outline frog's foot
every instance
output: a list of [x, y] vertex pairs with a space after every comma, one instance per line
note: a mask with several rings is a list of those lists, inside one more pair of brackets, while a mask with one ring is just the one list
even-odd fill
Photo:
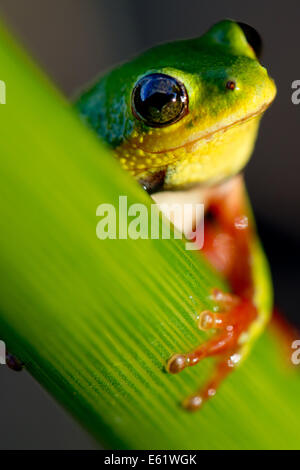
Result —
[[18, 372], [22, 370], [24, 366], [24, 364], [18, 359], [13, 355], [7, 352], [6, 355], [6, 365], [11, 369]]
[[206, 385], [194, 394], [186, 398], [183, 402], [182, 406], [191, 412], [196, 411], [202, 407], [204, 403], [215, 395], [217, 390], [219, 386], [226, 377], [233, 369], [235, 366], [234, 359], [229, 355], [222, 357], [217, 364], [214, 371], [212, 378], [208, 381]]
[[185, 354], [176, 354], [171, 357], [167, 364], [167, 371], [173, 374], [178, 373], [188, 367], [194, 366], [201, 360], [207, 357], [217, 357], [219, 360], [212, 377], [204, 387], [183, 402], [184, 407], [191, 411], [193, 411], [201, 407], [203, 403], [216, 394], [217, 388], [230, 371], [238, 364], [241, 358], [240, 350], [242, 342], [247, 341], [247, 331], [257, 316], [257, 311], [251, 300], [243, 299], [233, 295], [224, 293], [219, 290], [215, 289], [212, 295], [215, 301], [219, 304], [221, 311], [217, 313], [207, 310], [201, 313], [199, 317], [198, 325], [200, 329], [204, 330], [217, 329], [218, 333], [195, 349]]

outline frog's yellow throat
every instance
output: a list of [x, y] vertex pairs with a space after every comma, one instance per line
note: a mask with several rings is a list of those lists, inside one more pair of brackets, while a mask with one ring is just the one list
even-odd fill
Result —
[[260, 112], [239, 121], [209, 133], [182, 146], [165, 151], [147, 152], [140, 148], [142, 141], [140, 136], [133, 135], [130, 141], [126, 141], [115, 150], [123, 168], [129, 171], [138, 180], [148, 180], [156, 173], [165, 170], [164, 189], [177, 189], [195, 183], [215, 183], [239, 172], [245, 165], [249, 159], [255, 143], [260, 119], [265, 107]]

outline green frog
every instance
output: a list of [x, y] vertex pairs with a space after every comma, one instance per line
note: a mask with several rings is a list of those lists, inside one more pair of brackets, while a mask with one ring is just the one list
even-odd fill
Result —
[[174, 42], [157, 46], [143, 53], [133, 60], [120, 66], [108, 73], [82, 94], [76, 103], [76, 107], [82, 118], [112, 149], [121, 166], [159, 203], [169, 198], [197, 200], [205, 205], [205, 235], [202, 253], [227, 280], [231, 288], [231, 294], [213, 288], [211, 295], [216, 307], [211, 311], [198, 312], [198, 328], [212, 331], [211, 337], [192, 351], [175, 353], [165, 360], [168, 373], [178, 373], [208, 357], [216, 357], [214, 372], [206, 384], [183, 401], [184, 407], [191, 412], [201, 408], [206, 401], [214, 396], [224, 378], [242, 362], [270, 318], [272, 307], [272, 290], [268, 266], [256, 232], [254, 220], [246, 191], [242, 172], [252, 153], [262, 115], [272, 102], [276, 94], [275, 84], [259, 61], [261, 41], [257, 32], [246, 24], [226, 20], [218, 23], [199, 38]]

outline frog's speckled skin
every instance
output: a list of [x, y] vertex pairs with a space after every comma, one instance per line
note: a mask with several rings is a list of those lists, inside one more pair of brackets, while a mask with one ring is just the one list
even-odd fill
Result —
[[[274, 82], [268, 76], [266, 69], [260, 64], [237, 23], [228, 20], [218, 23], [200, 38], [157, 46], [111, 72], [100, 80], [87, 92], [83, 94], [77, 104], [78, 109], [86, 121], [96, 130], [98, 134], [114, 148], [123, 168], [127, 169], [139, 179], [145, 179], [150, 173], [166, 169], [165, 189], [184, 186], [194, 182], [216, 182], [240, 171], [247, 161], [252, 151], [261, 114], [272, 101], [276, 92]], [[131, 107], [131, 93], [136, 82], [143, 76], [154, 72], [160, 72], [173, 76], [185, 84], [189, 98], [189, 113], [181, 120], [165, 128], [150, 128], [134, 117]], [[228, 80], [233, 80], [237, 83], [234, 91], [228, 90], [226, 84]]]
[[[162, 190], [183, 189], [194, 183], [202, 184], [203, 200], [214, 216], [214, 223], [205, 222], [205, 239], [203, 253], [228, 280], [234, 295], [213, 291], [212, 298], [222, 313], [202, 312], [199, 316], [199, 326], [203, 329], [215, 329], [219, 333], [189, 353], [172, 355], [166, 369], [172, 373], [177, 373], [209, 356], [219, 357], [218, 365], [208, 384], [186, 400], [184, 404], [188, 409], [194, 411], [213, 395], [226, 375], [246, 356], [256, 338], [263, 330], [271, 314], [272, 302], [272, 287], [267, 263], [257, 236], [242, 177], [237, 176], [226, 182], [229, 178], [239, 173], [249, 159], [255, 142], [260, 118], [275, 97], [276, 89], [273, 81], [258, 61], [239, 24], [226, 20], [215, 25], [203, 36], [197, 39], [176, 42], [155, 47], [132, 61], [110, 72], [80, 97], [76, 106], [84, 120], [112, 147], [123, 168], [129, 171], [143, 184], [163, 175]], [[138, 80], [151, 73], [162, 73], [172, 76], [184, 84], [188, 95], [189, 111], [182, 119], [165, 127], [149, 127], [133, 115], [131, 104], [132, 92]], [[236, 86], [231, 89], [228, 85], [232, 80]]]

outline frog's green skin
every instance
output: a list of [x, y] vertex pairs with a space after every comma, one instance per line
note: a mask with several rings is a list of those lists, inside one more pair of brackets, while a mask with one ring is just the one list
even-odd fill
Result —
[[[211, 187], [239, 173], [250, 157], [255, 141], [260, 118], [275, 97], [276, 87], [266, 70], [259, 62], [239, 25], [233, 21], [226, 20], [217, 24], [201, 37], [158, 46], [144, 53], [132, 61], [117, 68], [106, 75], [79, 98], [76, 106], [82, 117], [113, 149], [123, 168], [129, 171], [137, 180], [146, 181], [162, 171], [164, 175], [163, 190], [183, 189], [192, 184], [197, 183]], [[184, 85], [188, 93], [189, 111], [182, 119], [165, 127], [155, 128], [146, 125], [135, 117], [132, 108], [132, 92], [138, 80], [151, 73], [163, 73], [176, 78]], [[263, 329], [270, 316], [272, 305], [272, 290], [268, 266], [255, 231], [250, 208], [245, 200], [240, 206], [248, 208], [246, 213], [251, 223], [252, 238], [249, 244], [253, 290], [252, 299], [258, 310], [258, 316], [239, 340], [239, 354], [242, 359], [251, 347], [253, 340]], [[236, 88], [232, 91], [226, 87], [227, 81], [235, 81]]]

